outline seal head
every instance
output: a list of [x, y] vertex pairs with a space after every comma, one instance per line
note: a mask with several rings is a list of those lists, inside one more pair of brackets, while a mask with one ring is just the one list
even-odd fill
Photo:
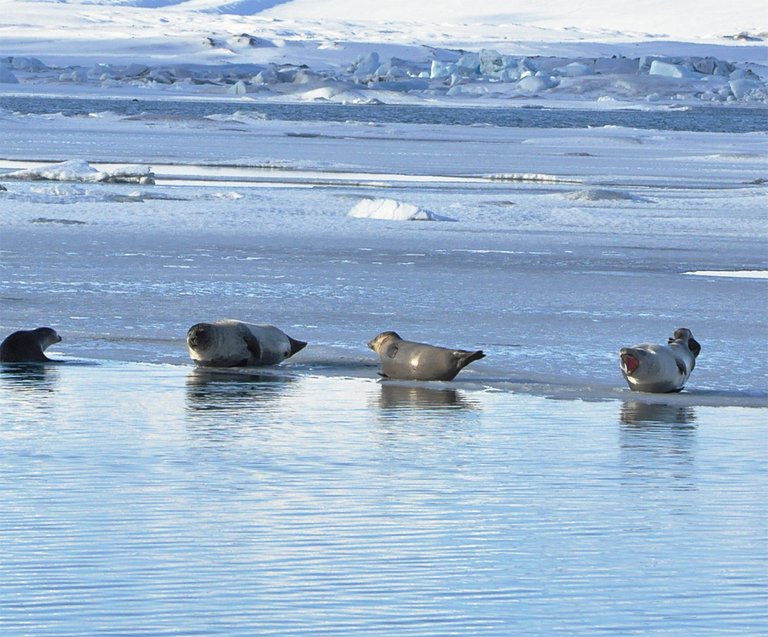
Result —
[[0, 362], [47, 362], [52, 361], [43, 353], [46, 348], [63, 340], [54, 329], [49, 327], [39, 327], [32, 330], [23, 330], [12, 333], [0, 343]]

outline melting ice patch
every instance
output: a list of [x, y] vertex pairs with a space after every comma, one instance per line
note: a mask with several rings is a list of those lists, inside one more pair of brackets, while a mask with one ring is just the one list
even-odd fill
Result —
[[383, 198], [381, 199], [362, 199], [348, 213], [348, 217], [389, 220], [412, 221], [456, 221], [456, 220], [421, 208], [413, 204]]

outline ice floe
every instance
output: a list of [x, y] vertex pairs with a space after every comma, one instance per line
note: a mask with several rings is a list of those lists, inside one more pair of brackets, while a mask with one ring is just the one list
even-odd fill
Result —
[[386, 220], [409, 221], [455, 221], [455, 219], [429, 211], [412, 204], [382, 197], [381, 199], [361, 199], [348, 213], [348, 217]]

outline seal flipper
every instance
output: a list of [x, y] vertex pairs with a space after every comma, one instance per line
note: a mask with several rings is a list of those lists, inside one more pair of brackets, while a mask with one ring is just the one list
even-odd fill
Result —
[[481, 359], [485, 357], [484, 351], [480, 350], [472, 352], [458, 350], [453, 353], [457, 358], [457, 363], [459, 371], [474, 361]]
[[243, 338], [248, 350], [255, 361], [260, 361], [262, 356], [262, 350], [260, 345], [258, 339], [251, 335], [250, 335]]
[[390, 343], [382, 353], [381, 351], [381, 355], [391, 359], [394, 359], [398, 352], [398, 347], [397, 343]]
[[307, 343], [305, 342], [296, 340], [290, 337], [288, 337], [291, 348], [290, 351], [290, 356], [292, 356], [300, 351], [306, 347]]

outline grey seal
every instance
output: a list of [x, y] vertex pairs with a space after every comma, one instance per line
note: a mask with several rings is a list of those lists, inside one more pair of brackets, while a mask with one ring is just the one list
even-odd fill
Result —
[[632, 391], [656, 393], [678, 392], [682, 390], [695, 366], [697, 358], [701, 350], [701, 346], [694, 338], [690, 329], [678, 327], [666, 344], [652, 344], [646, 343], [620, 349], [620, 369]]
[[220, 367], [259, 366], [275, 365], [292, 356], [304, 348], [308, 343], [293, 339], [277, 327], [266, 324], [253, 324], [231, 319], [226, 319], [208, 323], [198, 323], [189, 328], [186, 338], [189, 353], [194, 362], [202, 366]]
[[453, 349], [404, 340], [394, 331], [386, 331], [379, 334], [368, 343], [368, 347], [379, 355], [382, 368], [381, 376], [386, 378], [408, 380], [437, 380], [450, 381], [465, 367], [472, 362], [482, 358], [486, 355], [481, 350], [473, 351]]
[[62, 339], [54, 329], [49, 327], [39, 327], [32, 330], [23, 330], [12, 333], [0, 343], [0, 362], [50, 362], [51, 360], [43, 352], [52, 344], [59, 343]]

